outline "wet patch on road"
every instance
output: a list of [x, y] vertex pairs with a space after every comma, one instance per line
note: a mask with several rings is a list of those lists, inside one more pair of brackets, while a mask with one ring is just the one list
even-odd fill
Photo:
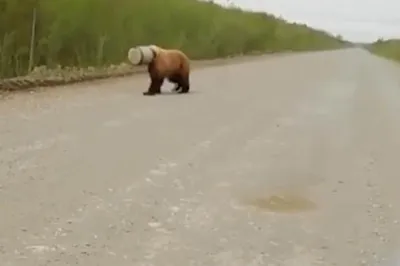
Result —
[[272, 195], [264, 197], [259, 197], [251, 199], [245, 201], [245, 203], [256, 208], [260, 210], [272, 212], [282, 213], [286, 213], [301, 212], [314, 210], [318, 207], [315, 203], [303, 196], [296, 194], [287, 193], [283, 194]]

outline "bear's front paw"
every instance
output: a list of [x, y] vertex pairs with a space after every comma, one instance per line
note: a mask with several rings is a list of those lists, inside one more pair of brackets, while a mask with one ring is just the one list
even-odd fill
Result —
[[148, 96], [153, 96], [156, 94], [153, 92], [145, 91], [147, 92], [143, 92], [143, 95]]

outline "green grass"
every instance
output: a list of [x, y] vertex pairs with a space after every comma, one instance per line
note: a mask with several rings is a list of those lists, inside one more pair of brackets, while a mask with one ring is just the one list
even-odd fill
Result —
[[0, 0], [0, 78], [27, 74], [33, 11], [37, 7], [37, 28], [34, 49], [34, 65], [87, 67], [120, 63], [126, 60], [127, 49], [138, 44], [154, 44], [182, 49], [193, 59], [207, 59], [247, 53], [256, 51], [263, 52], [298, 51], [339, 48], [344, 42], [322, 31], [317, 31], [303, 25], [290, 24], [269, 14], [246, 12], [237, 8], [224, 8], [212, 3], [193, 0]]
[[393, 60], [400, 62], [400, 40], [395, 39], [392, 39], [388, 40], [379, 40], [367, 46], [367, 49], [373, 53], [380, 56]]

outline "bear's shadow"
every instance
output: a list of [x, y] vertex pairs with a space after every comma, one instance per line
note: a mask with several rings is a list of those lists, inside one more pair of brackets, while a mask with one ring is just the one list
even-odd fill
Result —
[[187, 93], [178, 93], [178, 92], [162, 90], [160, 95], [163, 96], [178, 96], [191, 95], [199, 93], [196, 91], [190, 91]]

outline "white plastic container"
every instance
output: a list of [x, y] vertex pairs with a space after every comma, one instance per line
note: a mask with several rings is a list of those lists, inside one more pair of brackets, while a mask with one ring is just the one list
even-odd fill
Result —
[[146, 65], [150, 63], [154, 58], [154, 51], [152, 50], [150, 45], [146, 46], [137, 46], [129, 49], [128, 54], [128, 60], [134, 65]]

